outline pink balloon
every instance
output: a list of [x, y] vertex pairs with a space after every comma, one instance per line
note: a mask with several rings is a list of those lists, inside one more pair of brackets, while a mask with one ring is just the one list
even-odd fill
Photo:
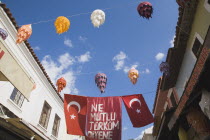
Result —
[[99, 74], [96, 74], [95, 78], [95, 82], [98, 88], [100, 89], [101, 93], [104, 93], [105, 91], [106, 86], [107, 82], [107, 78], [106, 74], [102, 73], [97, 73]]

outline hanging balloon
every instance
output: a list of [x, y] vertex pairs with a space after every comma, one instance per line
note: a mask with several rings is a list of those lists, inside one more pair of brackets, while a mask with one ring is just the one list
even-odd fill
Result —
[[168, 63], [166, 62], [162, 62], [159, 66], [161, 72], [165, 74], [167, 77], [170, 73], [169, 74], [170, 71], [170, 67]]
[[36, 85], [35, 82], [32, 88], [32, 90], [35, 90], [36, 89]]
[[58, 17], [54, 23], [56, 30], [57, 33], [60, 34], [65, 32], [68, 31], [69, 27], [70, 29], [70, 23], [69, 19], [63, 16], [59, 16], [61, 17]]
[[58, 78], [56, 85], [57, 85], [57, 91], [60, 92], [66, 87], [66, 81], [62, 76], [59, 80]]
[[29, 25], [24, 25], [20, 28], [18, 30], [16, 43], [21, 43], [21, 42], [26, 40], [30, 37], [32, 33], [32, 29], [31, 24], [27, 24]]
[[104, 93], [105, 91], [106, 86], [107, 82], [107, 76], [103, 73], [99, 73], [97, 74], [96, 74], [95, 78], [95, 82], [98, 88], [100, 89], [101, 93]]
[[6, 31], [1, 28], [0, 29], [0, 35], [4, 41], [6, 39], [8, 35], [8, 33]]
[[96, 10], [94, 10], [91, 15], [91, 19], [92, 23], [94, 26], [94, 27], [98, 27], [99, 29], [99, 26], [103, 24], [105, 21], [105, 14], [102, 10], [98, 9]]
[[140, 16], [142, 16], [142, 17], [147, 19], [152, 18], [153, 8], [151, 3], [147, 2], [143, 2], [139, 4], [137, 8], [137, 10]]
[[134, 84], [136, 84], [137, 80], [139, 76], [139, 74], [138, 69], [137, 71], [134, 67], [130, 69], [128, 73], [128, 77], [129, 77], [131, 82]]
[[190, 0], [176, 0], [176, 1], [180, 7], [184, 7], [183, 8], [190, 5]]

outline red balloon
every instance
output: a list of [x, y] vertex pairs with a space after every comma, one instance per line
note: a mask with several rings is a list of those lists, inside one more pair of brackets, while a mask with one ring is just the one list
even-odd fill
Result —
[[147, 19], [152, 18], [153, 8], [151, 3], [147, 2], [143, 2], [139, 4], [137, 8], [137, 10], [140, 16], [142, 16], [142, 17]]
[[58, 78], [56, 85], [57, 85], [57, 91], [60, 92], [64, 89], [63, 88], [67, 87], [66, 86], [66, 81], [62, 76], [59, 80]]

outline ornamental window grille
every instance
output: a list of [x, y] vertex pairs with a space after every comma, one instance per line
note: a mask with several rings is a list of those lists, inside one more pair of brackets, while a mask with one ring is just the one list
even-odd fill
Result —
[[44, 105], [43, 106], [42, 112], [40, 117], [39, 124], [45, 128], [46, 130], [47, 128], [50, 116], [51, 110], [51, 108], [49, 104], [45, 101]]
[[19, 89], [14, 88], [12, 93], [10, 97], [10, 98], [17, 106], [21, 108], [25, 98], [20, 91], [17, 90]]
[[56, 113], [54, 120], [54, 122], [52, 130], [52, 135], [55, 135], [53, 136], [58, 137], [58, 133], [60, 124], [60, 118]]

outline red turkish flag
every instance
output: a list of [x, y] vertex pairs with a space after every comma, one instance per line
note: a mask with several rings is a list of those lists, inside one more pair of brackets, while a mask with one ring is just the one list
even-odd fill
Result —
[[86, 122], [87, 104], [87, 97], [74, 95], [66, 94], [64, 94], [64, 109], [66, 121], [67, 131], [68, 134], [77, 135], [85, 136], [85, 128]]
[[123, 101], [129, 116], [131, 121], [133, 125], [133, 127], [142, 127], [147, 125], [153, 122], [154, 122], [153, 116], [152, 115], [142, 95], [141, 94], [138, 94], [134, 95], [122, 96]]

